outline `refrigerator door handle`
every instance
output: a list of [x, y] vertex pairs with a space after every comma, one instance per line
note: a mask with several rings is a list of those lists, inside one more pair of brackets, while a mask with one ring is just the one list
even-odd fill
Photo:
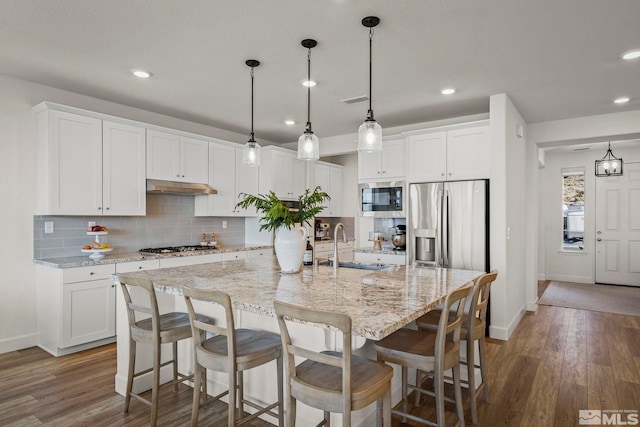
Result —
[[448, 269], [449, 265], [449, 196], [448, 191], [444, 190], [442, 198], [441, 223], [441, 250], [442, 266]]

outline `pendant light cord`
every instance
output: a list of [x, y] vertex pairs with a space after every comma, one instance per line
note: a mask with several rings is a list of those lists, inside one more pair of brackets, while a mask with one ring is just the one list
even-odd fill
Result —
[[311, 48], [309, 48], [308, 51], [308, 77], [307, 81], [308, 97], [307, 107], [308, 113], [308, 118], [305, 132], [311, 132], [310, 111], [310, 95], [311, 81], [310, 77], [311, 61]]
[[369, 41], [369, 108], [367, 120], [373, 120], [372, 101], [372, 44], [373, 32], [373, 28], [370, 28]]
[[254, 137], [254, 67], [251, 67], [251, 73], [250, 71], [251, 79], [251, 127], [250, 142], [255, 142]]

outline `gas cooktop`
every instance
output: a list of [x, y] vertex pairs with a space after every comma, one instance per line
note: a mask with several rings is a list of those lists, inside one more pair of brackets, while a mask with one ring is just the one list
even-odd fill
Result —
[[142, 254], [159, 254], [174, 253], [191, 251], [210, 250], [215, 248], [209, 246], [193, 245], [186, 245], [182, 246], [166, 247], [152, 248], [148, 248], [140, 249], [138, 252]]

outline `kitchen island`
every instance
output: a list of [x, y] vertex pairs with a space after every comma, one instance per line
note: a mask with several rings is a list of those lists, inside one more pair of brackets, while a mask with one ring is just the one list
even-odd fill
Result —
[[[407, 325], [442, 302], [451, 291], [471, 282], [483, 272], [424, 267], [391, 266], [385, 269], [376, 271], [342, 268], [336, 270], [327, 266], [308, 267], [298, 274], [281, 274], [275, 256], [126, 273], [126, 277], [145, 277], [153, 281], [165, 309], [186, 311], [181, 289], [189, 288], [222, 290], [230, 295], [235, 312], [237, 326], [279, 332], [273, 305], [275, 299], [312, 308], [345, 313], [352, 317], [352, 332], [359, 348], [356, 352], [376, 358], [369, 342], [381, 339], [398, 329]], [[245, 374], [247, 394], [259, 401], [268, 402], [275, 394], [275, 368], [268, 365]], [[126, 314], [119, 294], [117, 311], [118, 365], [115, 390], [123, 394], [127, 371], [128, 337]], [[297, 331], [292, 332], [293, 339], [308, 340], [323, 349], [336, 349], [341, 340], [334, 332], [301, 324]], [[181, 370], [189, 372], [192, 368], [191, 342], [180, 342]], [[298, 419], [300, 426], [312, 425], [318, 412], [299, 404]], [[354, 416], [354, 425], [367, 426], [375, 416], [373, 406], [357, 412]], [[226, 377], [211, 375], [209, 391], [213, 394], [223, 389]], [[220, 312], [211, 306], [211, 316], [220, 319]]]

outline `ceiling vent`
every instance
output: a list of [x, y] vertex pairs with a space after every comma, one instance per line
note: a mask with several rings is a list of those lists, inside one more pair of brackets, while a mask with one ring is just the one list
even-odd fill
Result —
[[364, 96], [360, 96], [351, 98], [344, 99], [340, 101], [346, 104], [353, 104], [368, 101], [369, 99], [369, 97], [365, 95]]

